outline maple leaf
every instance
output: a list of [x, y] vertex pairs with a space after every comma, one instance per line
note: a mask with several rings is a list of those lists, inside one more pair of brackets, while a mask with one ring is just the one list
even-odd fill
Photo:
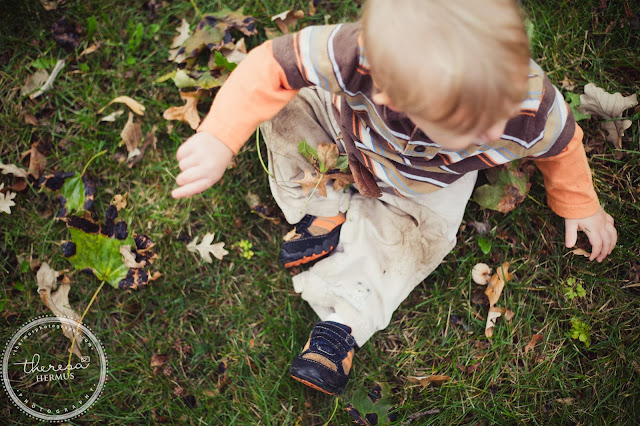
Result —
[[153, 263], [157, 256], [152, 250], [154, 243], [146, 236], [139, 234], [129, 235], [125, 221], [115, 222], [118, 212], [115, 206], [109, 205], [105, 213], [105, 221], [101, 225], [88, 217], [71, 216], [65, 219], [66, 223], [71, 235], [71, 241], [63, 242], [62, 246], [63, 254], [74, 267], [79, 270], [90, 272], [98, 278], [107, 282], [115, 288], [126, 289], [136, 289], [146, 285], [161, 275], [156, 273], [150, 276], [148, 272], [141, 268], [127, 266], [121, 253], [121, 246], [128, 245], [135, 253], [135, 262], [146, 261], [145, 265]]
[[[57, 318], [68, 318], [80, 323], [80, 316], [70, 305], [68, 297], [70, 289], [70, 281], [65, 276], [58, 285], [57, 279], [62, 273], [54, 270], [44, 261], [37, 273], [36, 278], [38, 286], [38, 292], [43, 302], [52, 312]], [[80, 357], [82, 357], [79, 346], [85, 338], [81, 330], [79, 330], [73, 348], [73, 353]], [[73, 341], [76, 330], [68, 327], [62, 327], [63, 334], [71, 341]]]
[[60, 207], [55, 218], [62, 218], [71, 213], [77, 213], [82, 214], [93, 207], [95, 195], [95, 187], [94, 183], [83, 175], [72, 172], [57, 172], [53, 174], [42, 176], [39, 180], [38, 185], [42, 188], [55, 192], [60, 192], [58, 199]]
[[506, 213], [512, 210], [525, 199], [531, 185], [529, 179], [533, 173], [534, 169], [531, 160], [521, 160], [512, 162], [507, 165], [498, 166], [485, 170], [485, 174], [490, 182], [475, 189], [473, 197], [476, 202], [482, 207]]
[[226, 254], [229, 252], [223, 248], [225, 243], [223, 242], [212, 244], [214, 233], [207, 233], [202, 239], [200, 243], [197, 242], [199, 237], [197, 235], [187, 246], [188, 251], [193, 252], [198, 252], [204, 261], [211, 264], [213, 262], [211, 256], [212, 255], [221, 261]]
[[[608, 120], [614, 120], [622, 117], [622, 113], [628, 109], [638, 105], [637, 95], [633, 94], [625, 97], [621, 93], [617, 92], [613, 94], [607, 93], [604, 89], [597, 87], [594, 83], [589, 83], [584, 87], [585, 94], [580, 96], [581, 105], [577, 109], [581, 112], [602, 117]], [[616, 149], [622, 149], [622, 137], [625, 130], [629, 128], [632, 124], [631, 120], [621, 120], [609, 121], [601, 123], [601, 127], [607, 132], [607, 141], [613, 144]], [[622, 157], [623, 152], [619, 151], [615, 153], [618, 159]]]
[[180, 92], [181, 99], [185, 100], [185, 105], [178, 107], [171, 107], [164, 111], [163, 116], [166, 120], [177, 120], [188, 123], [193, 130], [197, 129], [200, 123], [200, 117], [197, 110], [197, 105], [199, 97], [202, 92], [201, 89], [193, 92]]
[[295, 26], [298, 20], [304, 18], [304, 11], [300, 10], [295, 11], [291, 10], [288, 10], [277, 15], [271, 17], [271, 20], [274, 21], [277, 26], [283, 34], [290, 34], [291, 27]]
[[118, 96], [112, 100], [106, 105], [97, 112], [100, 114], [110, 105], [114, 103], [122, 103], [128, 106], [132, 111], [138, 115], [143, 116], [146, 108], [139, 102], [135, 100], [128, 96]]
[[8, 191], [5, 193], [1, 192], [4, 187], [4, 183], [0, 183], [0, 211], [8, 214], [12, 214], [11, 213], [10, 207], [15, 206], [15, 202], [13, 200], [17, 194], [13, 192]]

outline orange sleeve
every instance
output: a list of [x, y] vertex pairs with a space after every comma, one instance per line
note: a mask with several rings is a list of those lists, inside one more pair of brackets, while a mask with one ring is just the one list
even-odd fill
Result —
[[556, 156], [534, 160], [537, 166], [543, 174], [548, 203], [551, 208], [555, 213], [564, 218], [584, 218], [595, 214], [600, 207], [597, 195], [593, 186], [591, 172], [582, 142], [583, 132], [580, 126], [576, 123], [574, 136], [567, 146]]
[[273, 56], [272, 45], [270, 40], [251, 50], [247, 56], [229, 76], [215, 97], [209, 112], [198, 128], [197, 132], [204, 131], [211, 133], [232, 150], [235, 155], [261, 122], [271, 119], [291, 100], [295, 97], [298, 91], [290, 88], [283, 70]]

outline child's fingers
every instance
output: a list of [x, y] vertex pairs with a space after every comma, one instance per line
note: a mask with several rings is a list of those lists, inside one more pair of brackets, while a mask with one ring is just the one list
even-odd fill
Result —
[[194, 144], [192, 139], [189, 139], [183, 143], [178, 149], [176, 153], [176, 157], [178, 161], [180, 161], [185, 158], [187, 157], [194, 152], [195, 148], [195, 144]]
[[577, 222], [570, 220], [565, 220], [565, 243], [566, 247], [571, 248], [576, 244], [578, 227]]
[[602, 237], [597, 233], [589, 233], [588, 235], [592, 248], [592, 252], [589, 260], [592, 261], [597, 258], [600, 263], [602, 259], [600, 258], [602, 254], [603, 242]]
[[196, 181], [201, 179], [205, 179], [207, 176], [206, 171], [201, 167], [192, 167], [179, 174], [176, 178], [176, 183], [179, 187]]
[[188, 197], [202, 192], [211, 186], [208, 179], [201, 179], [185, 185], [179, 188], [174, 189], [171, 194], [175, 198]]
[[184, 171], [197, 165], [201, 160], [201, 158], [196, 155], [192, 155], [187, 157], [180, 160], [179, 161], [179, 167], [181, 171]]

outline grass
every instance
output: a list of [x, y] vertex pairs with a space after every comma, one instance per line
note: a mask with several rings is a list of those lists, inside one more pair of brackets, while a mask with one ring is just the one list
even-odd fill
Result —
[[[3, 163], [20, 163], [20, 155], [36, 141], [47, 154], [47, 171], [79, 171], [96, 152], [108, 150], [87, 169], [97, 186], [96, 211], [101, 217], [113, 194], [129, 193], [129, 203], [120, 215], [134, 231], [150, 235], [160, 256], [155, 268], [165, 275], [143, 290], [122, 292], [105, 285], [84, 320], [104, 344], [109, 360], [109, 381], [104, 394], [88, 412], [70, 423], [306, 424], [346, 424], [351, 420], [344, 408], [360, 389], [370, 390], [375, 382], [387, 383], [400, 423], [414, 419], [414, 424], [635, 424], [640, 417], [640, 304], [639, 269], [640, 112], [636, 111], [625, 142], [625, 156], [619, 161], [606, 143], [595, 119], [582, 121], [596, 188], [605, 207], [616, 219], [620, 242], [610, 257], [600, 265], [567, 253], [563, 245], [563, 222], [546, 207], [541, 175], [534, 175], [531, 194], [516, 210], [506, 215], [484, 210], [470, 202], [464, 222], [488, 222], [491, 253], [484, 255], [478, 245], [479, 234], [468, 225], [461, 229], [456, 247], [437, 271], [412, 293], [394, 316], [391, 325], [357, 351], [351, 382], [343, 396], [332, 398], [303, 387], [287, 376], [288, 366], [301, 349], [317, 317], [293, 291], [289, 275], [275, 260], [286, 223], [275, 224], [252, 214], [244, 198], [250, 190], [275, 209], [253, 142], [247, 144], [221, 182], [201, 195], [183, 201], [168, 197], [178, 171], [174, 151], [192, 132], [184, 123], [176, 123], [171, 133], [161, 116], [166, 107], [182, 104], [172, 83], [152, 84], [155, 78], [174, 69], [164, 58], [181, 17], [195, 23], [196, 13], [190, 2], [166, 2], [152, 19], [142, 2], [68, 2], [64, 7], [48, 13], [34, 0], [1, 5], [0, 15], [0, 128], [0, 157]], [[534, 27], [533, 56], [558, 86], [566, 78], [575, 83], [577, 93], [590, 81], [611, 92], [637, 93], [640, 79], [639, 7], [628, 2], [634, 15], [626, 19], [624, 2], [574, 2], [555, 0], [522, 2]], [[59, 242], [68, 239], [67, 228], [52, 219], [57, 207], [54, 197], [30, 187], [18, 195], [11, 215], [0, 215], [0, 275], [2, 281], [0, 338], [9, 339], [22, 323], [49, 312], [38, 297], [34, 271], [23, 267], [23, 259], [46, 261], [57, 271], [70, 267], [60, 253]], [[91, 15], [99, 23], [93, 37], [105, 44], [80, 62], [68, 62], [51, 92], [33, 101], [19, 97], [19, 90], [39, 57], [52, 62], [70, 56], [52, 41], [49, 28], [61, 15], [85, 25]], [[128, 95], [144, 103], [143, 133], [158, 124], [158, 147], [131, 169], [114, 160], [126, 114], [113, 123], [99, 123], [97, 111], [117, 95]], [[486, 309], [474, 302], [479, 287], [471, 282], [470, 270], [480, 260], [495, 267], [508, 260], [516, 274], [503, 293], [501, 304], [516, 312], [513, 322], [499, 321], [491, 341], [483, 336]], [[255, 16], [260, 30], [272, 25], [269, 17], [290, 8], [307, 8], [307, 1], [195, 1], [201, 12], [245, 6], [245, 13]], [[207, 264], [185, 249], [186, 242], [209, 231], [231, 251], [223, 260]], [[342, 22], [358, 16], [355, 2], [322, 1], [315, 17], [304, 18], [303, 25]], [[80, 312], [86, 306], [100, 282], [72, 272], [71, 304]], [[137, 23], [157, 24], [157, 40], [146, 33], [137, 52], [128, 51], [128, 41]], [[591, 326], [591, 347], [567, 337], [574, 316]], [[407, 382], [407, 377], [442, 373], [453, 378], [442, 386], [426, 388]], [[16, 424], [33, 423], [1, 394], [0, 415]], [[587, 295], [568, 301], [562, 288], [571, 276], [583, 285]], [[169, 354], [168, 366], [156, 372], [150, 366], [152, 354]], [[231, 245], [247, 239], [256, 255], [247, 260]], [[524, 354], [524, 348], [536, 332], [545, 336], [533, 353]], [[40, 126], [24, 124], [25, 111], [37, 116]], [[262, 31], [248, 43], [254, 46], [266, 38]], [[0, 182], [11, 183], [11, 178], [3, 175]], [[578, 245], [589, 247], [582, 236]], [[465, 327], [451, 321], [456, 316]], [[126, 62], [133, 55], [135, 66]]]

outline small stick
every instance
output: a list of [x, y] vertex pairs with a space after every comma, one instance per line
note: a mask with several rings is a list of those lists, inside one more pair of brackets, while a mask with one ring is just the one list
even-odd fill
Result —
[[51, 88], [54, 82], [58, 75], [61, 71], [65, 64], [65, 60], [58, 60], [51, 74], [43, 86], [36, 92], [30, 96], [30, 99], [34, 99], [38, 97]]

